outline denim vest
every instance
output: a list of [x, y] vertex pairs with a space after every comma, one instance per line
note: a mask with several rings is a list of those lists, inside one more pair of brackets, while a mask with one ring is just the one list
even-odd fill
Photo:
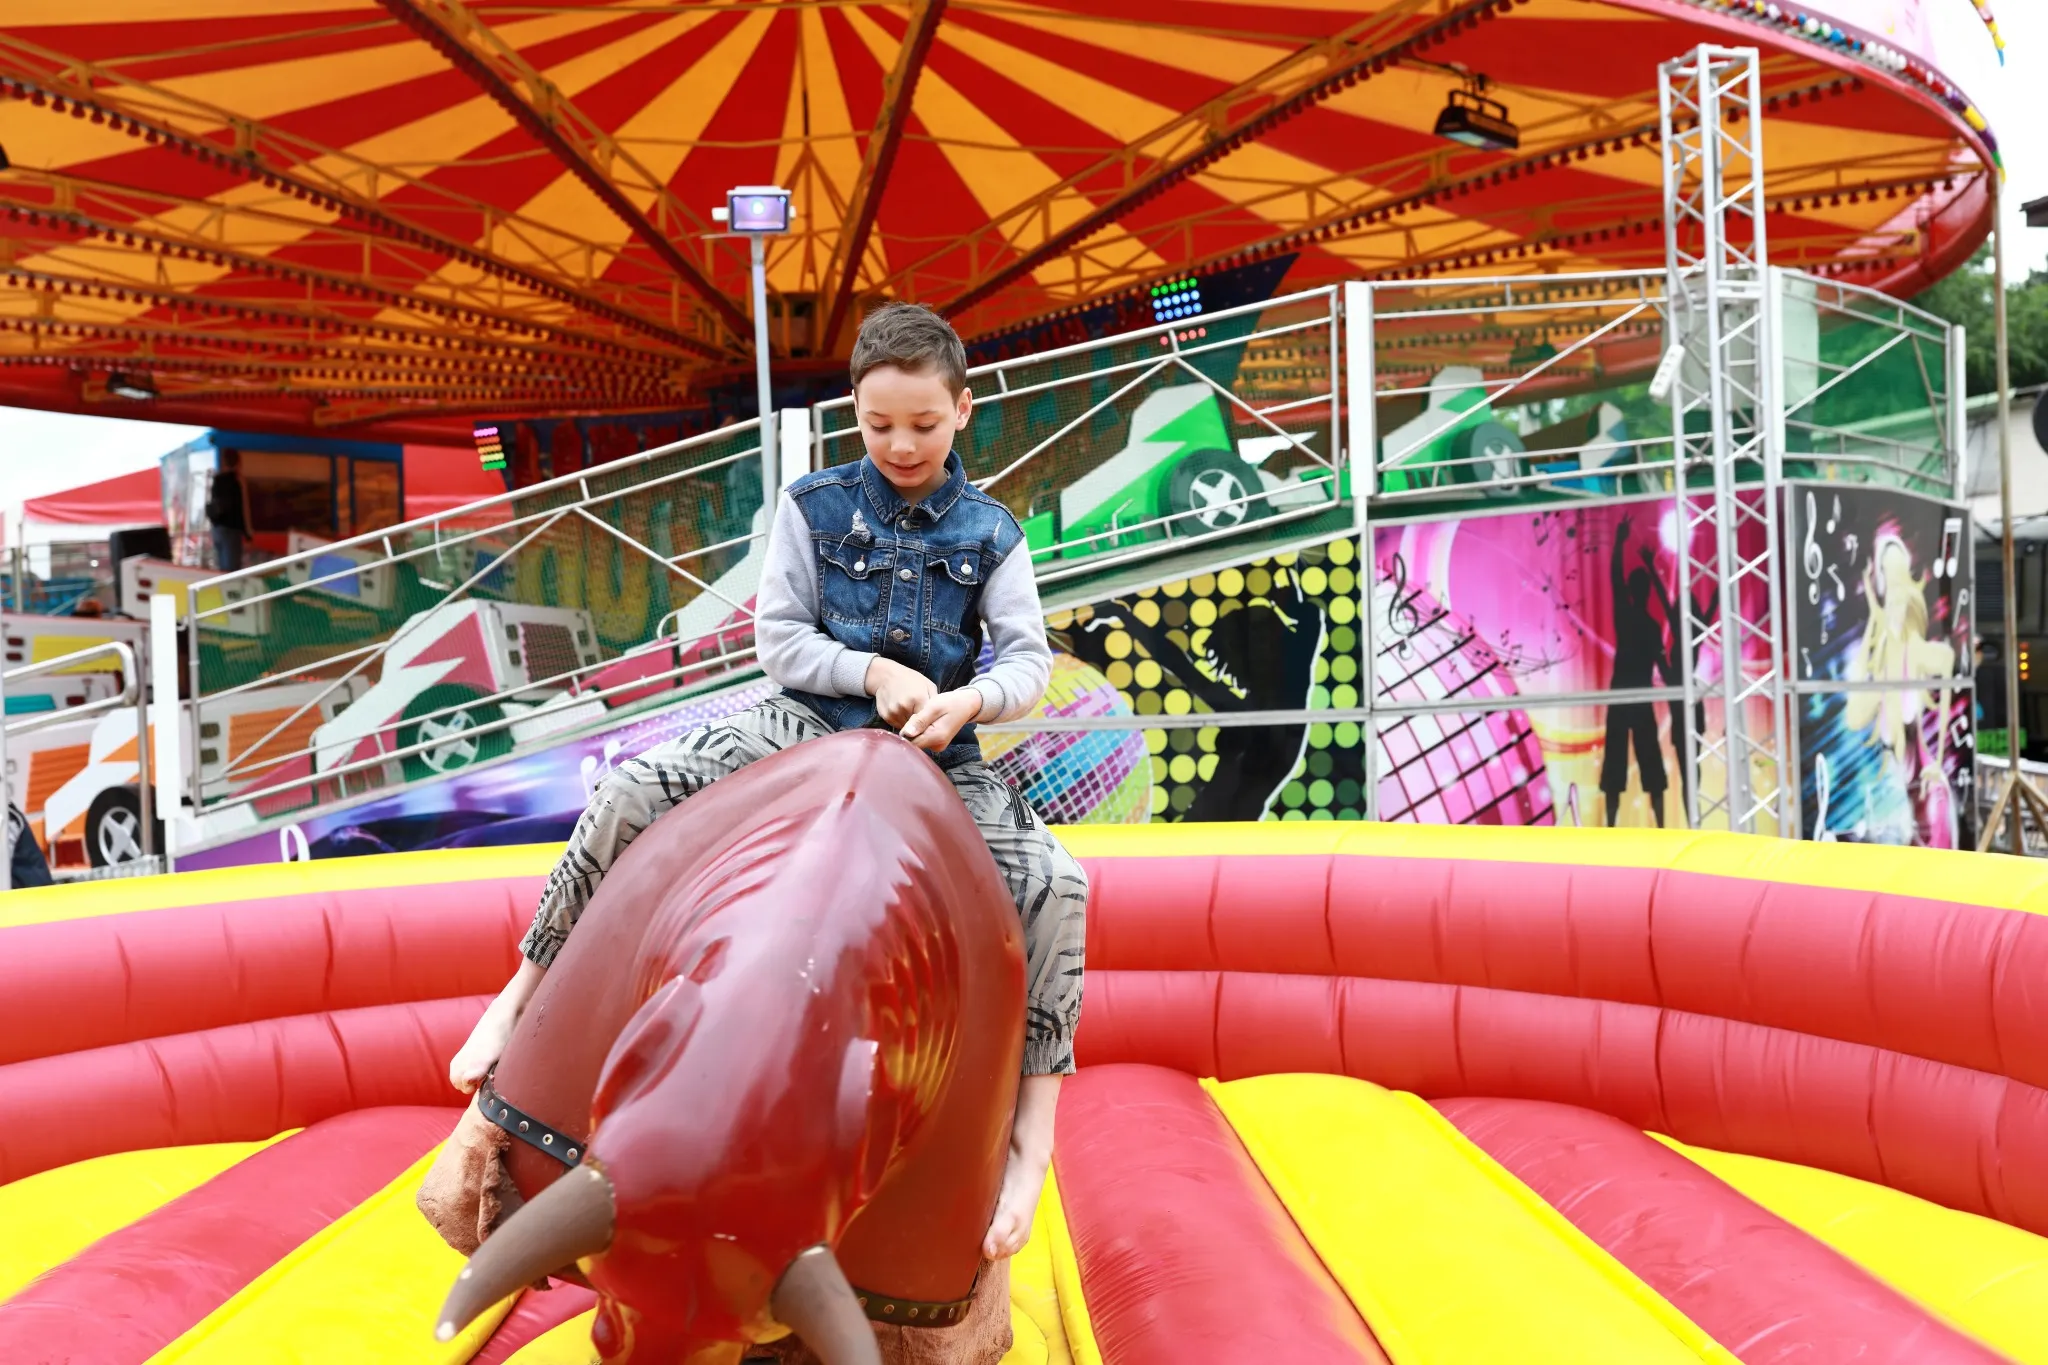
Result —
[[[917, 504], [907, 504], [869, 460], [803, 475], [786, 489], [809, 526], [816, 556], [821, 626], [831, 638], [853, 650], [876, 653], [929, 677], [941, 692], [967, 686], [976, 674], [983, 630], [980, 609], [981, 586], [1024, 536], [1007, 507], [968, 484], [958, 454], [949, 454], [942, 486]], [[811, 707], [838, 731], [880, 725], [873, 697], [830, 697], [785, 688], [787, 695]], [[971, 723], [935, 758], [946, 769], [982, 756]]]

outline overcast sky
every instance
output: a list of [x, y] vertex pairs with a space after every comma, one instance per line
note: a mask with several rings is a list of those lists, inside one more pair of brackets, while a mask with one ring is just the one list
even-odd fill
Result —
[[[2048, 268], [2048, 229], [2025, 230], [2019, 205], [2048, 195], [2048, 75], [2048, 5], [2041, 0], [2003, 0], [1995, 6], [2008, 50], [2005, 66], [1999, 67], [1988, 34], [1976, 48], [1964, 42], [1960, 53], [1943, 55], [1951, 77], [1977, 99], [1999, 137], [2008, 172], [2007, 215], [2013, 234], [2008, 243], [2009, 268], [2017, 279], [2033, 269]], [[198, 434], [199, 429], [145, 422], [54, 414], [0, 407], [0, 511], [13, 520], [23, 500], [151, 466], [162, 456]], [[1967, 7], [1966, 0], [1926, 0], [1930, 3]]]

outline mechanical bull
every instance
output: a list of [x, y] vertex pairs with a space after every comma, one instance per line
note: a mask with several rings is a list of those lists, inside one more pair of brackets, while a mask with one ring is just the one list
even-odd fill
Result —
[[1017, 1091], [1023, 1035], [1024, 963], [1018, 915], [974, 823], [928, 756], [890, 734], [865, 730], [802, 744], [717, 782], [655, 822], [611, 871], [526, 1009], [498, 1064], [422, 1192], [420, 1205], [459, 1249], [477, 1248], [442, 1311], [444, 1336], [517, 1288], [576, 1265], [601, 1297], [592, 1340], [606, 1363], [731, 1365], [750, 1344], [793, 1336], [826, 1365], [948, 1358], [954, 1341], [974, 1363], [996, 1360], [1009, 1343], [1006, 1274], [983, 1275], [979, 1250], [999, 1194]]

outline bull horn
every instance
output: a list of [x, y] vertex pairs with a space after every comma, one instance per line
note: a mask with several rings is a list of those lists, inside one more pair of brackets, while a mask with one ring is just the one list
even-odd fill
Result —
[[875, 1335], [855, 1293], [843, 1273], [829, 1247], [819, 1245], [802, 1252], [788, 1265], [771, 1297], [770, 1310], [776, 1321], [794, 1331], [823, 1365], [883, 1365]]
[[565, 1174], [527, 1203], [485, 1240], [460, 1274], [440, 1314], [436, 1339], [446, 1342], [490, 1306], [540, 1278], [608, 1248], [613, 1237], [615, 1216], [610, 1182], [595, 1168], [582, 1166]]

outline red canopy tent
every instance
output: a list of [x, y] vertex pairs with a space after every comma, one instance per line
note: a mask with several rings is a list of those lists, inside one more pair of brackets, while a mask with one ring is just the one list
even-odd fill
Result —
[[159, 469], [153, 467], [25, 501], [23, 509], [24, 520], [32, 522], [109, 527], [162, 524], [164, 517]]
[[435, 515], [506, 491], [506, 484], [501, 474], [483, 470], [474, 448], [407, 445], [403, 448], [404, 472], [404, 516], [408, 520]]
[[[1656, 268], [1665, 260], [1657, 63], [1704, 42], [1761, 48], [1771, 260], [1910, 295], [1963, 263], [1989, 232], [1996, 142], [1969, 98], [1911, 37], [1921, 5], [1854, 0], [1244, 0], [1198, 6], [1159, 0], [982, 0], [484, 5], [441, 0], [9, 0], [0, 46], [7, 157], [0, 160], [0, 403], [255, 429], [455, 444], [474, 418], [672, 412], [752, 365], [748, 254], [709, 217], [729, 186], [774, 182], [792, 190], [802, 216], [767, 252], [776, 363], [832, 369], [863, 309], [889, 296], [931, 303], [971, 338], [991, 338], [1197, 273], [1286, 258], [1288, 289], [1355, 280]], [[1437, 121], [1482, 82], [1515, 137], [1448, 141]]]

